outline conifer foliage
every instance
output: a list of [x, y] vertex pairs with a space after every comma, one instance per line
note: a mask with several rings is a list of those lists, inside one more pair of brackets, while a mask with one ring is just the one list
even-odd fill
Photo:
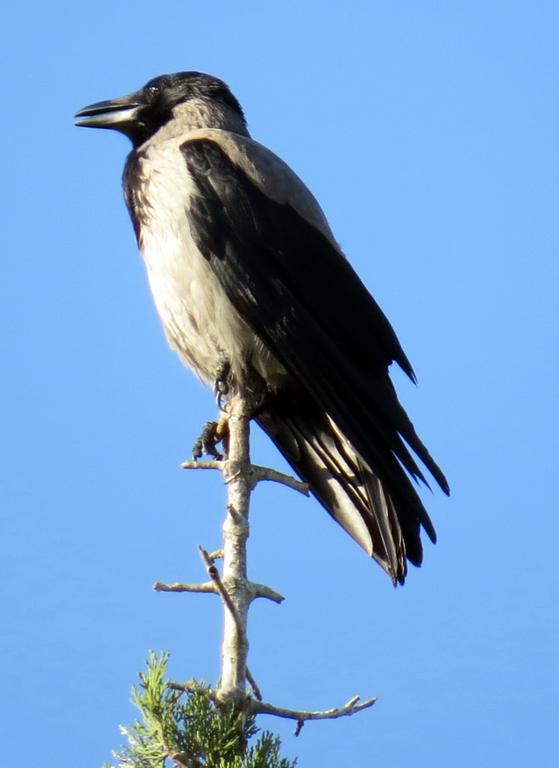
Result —
[[256, 725], [254, 716], [248, 715], [233, 706], [218, 705], [209, 686], [194, 681], [182, 686], [166, 681], [168, 654], [149, 654], [146, 672], [140, 673], [140, 683], [132, 690], [132, 700], [141, 715], [131, 727], [121, 727], [121, 733], [128, 739], [128, 745], [113, 753], [117, 765], [105, 764], [104, 768], [220, 768], [295, 768], [296, 761], [280, 758], [280, 739], [267, 731], [261, 731]]

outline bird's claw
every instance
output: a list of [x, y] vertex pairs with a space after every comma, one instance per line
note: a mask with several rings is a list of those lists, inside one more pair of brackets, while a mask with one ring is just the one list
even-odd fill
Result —
[[204, 455], [212, 456], [216, 460], [221, 461], [224, 457], [222, 453], [217, 449], [217, 445], [222, 442], [226, 453], [227, 451], [228, 423], [227, 418], [223, 416], [217, 421], [209, 421], [205, 423], [201, 433], [195, 442], [192, 451], [193, 460], [199, 459]]
[[230, 372], [230, 364], [226, 357], [223, 356], [217, 366], [215, 371], [214, 388], [214, 394], [218, 406], [221, 411], [225, 410], [223, 403], [224, 398], [226, 398], [230, 391], [230, 387], [228, 379]]

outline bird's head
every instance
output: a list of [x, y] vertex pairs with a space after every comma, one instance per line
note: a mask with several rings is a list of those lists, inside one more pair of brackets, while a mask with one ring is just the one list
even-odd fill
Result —
[[197, 72], [182, 72], [173, 74], [161, 75], [151, 80], [141, 89], [129, 95], [92, 104], [82, 109], [75, 114], [77, 126], [112, 129], [125, 134], [136, 148], [148, 139], [177, 115], [177, 108], [190, 102], [208, 103], [240, 120], [240, 125], [245, 126], [242, 108], [225, 83], [219, 79], [209, 75]]

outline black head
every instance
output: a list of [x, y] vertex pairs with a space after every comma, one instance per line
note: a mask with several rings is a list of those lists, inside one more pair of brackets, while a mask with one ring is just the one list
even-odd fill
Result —
[[100, 102], [87, 106], [76, 113], [76, 125], [117, 130], [127, 135], [135, 146], [139, 146], [170, 120], [174, 109], [177, 105], [193, 99], [203, 99], [216, 102], [238, 114], [244, 120], [242, 108], [225, 83], [219, 79], [199, 72], [181, 72], [176, 74], [161, 75], [151, 80], [140, 90], [127, 96]]

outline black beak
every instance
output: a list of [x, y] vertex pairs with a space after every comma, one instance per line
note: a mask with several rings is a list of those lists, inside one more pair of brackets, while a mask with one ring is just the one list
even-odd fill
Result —
[[139, 113], [143, 106], [140, 93], [134, 93], [124, 97], [98, 102], [83, 108], [76, 113], [76, 126], [112, 129], [127, 133], [126, 128], [137, 119]]

